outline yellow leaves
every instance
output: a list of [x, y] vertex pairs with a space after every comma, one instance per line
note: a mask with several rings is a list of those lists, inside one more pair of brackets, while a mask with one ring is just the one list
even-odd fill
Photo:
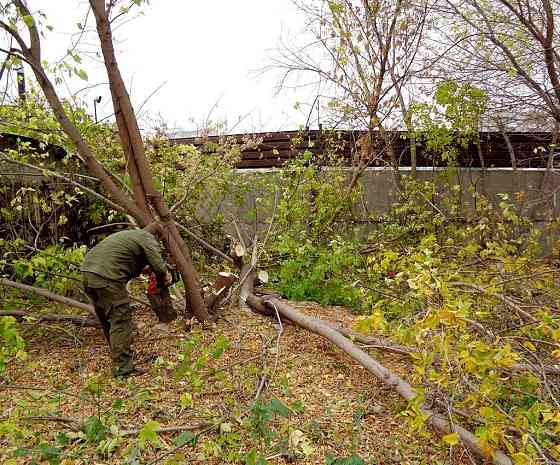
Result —
[[551, 452], [553, 456], [553, 458], [558, 459], [560, 459], [560, 444], [558, 444], [551, 448]]
[[495, 418], [497, 413], [493, 408], [486, 406], [484, 406], [479, 409], [479, 414], [487, 420], [491, 420]]
[[523, 453], [519, 452], [511, 455], [511, 457], [513, 460], [515, 465], [531, 465], [533, 462], [530, 457]]
[[560, 349], [557, 349], [553, 351], [552, 350], [551, 355], [555, 358], [560, 359]]
[[449, 385], [449, 381], [450, 381], [449, 377], [446, 373], [438, 372], [434, 370], [431, 370], [430, 373], [429, 379], [432, 383], [436, 384], [441, 387], [445, 387]]
[[554, 433], [559, 434], [560, 434], [560, 411], [556, 411], [554, 412], [550, 411], [548, 412], [543, 412], [543, 423], [550, 423], [555, 425], [553, 426], [552, 426]]
[[180, 397], [180, 404], [182, 409], [190, 407], [193, 405], [193, 399], [191, 394], [187, 392], [184, 392]]
[[453, 432], [442, 437], [442, 441], [447, 444], [451, 446], [457, 445], [459, 442], [459, 438], [460, 440], [458, 433]]
[[520, 357], [517, 353], [513, 352], [510, 344], [506, 344], [500, 348], [494, 358], [495, 361], [498, 366], [506, 367], [508, 368], [512, 366], [519, 361]]
[[529, 341], [524, 341], [523, 344], [524, 347], [528, 349], [528, 350], [532, 352], [536, 352], [537, 350], [537, 349], [533, 343]]
[[385, 330], [387, 326], [387, 323], [380, 309], [375, 309], [371, 315], [363, 317], [359, 317], [356, 321], [354, 325], [357, 331], [364, 333], [368, 333], [374, 330], [381, 331]]

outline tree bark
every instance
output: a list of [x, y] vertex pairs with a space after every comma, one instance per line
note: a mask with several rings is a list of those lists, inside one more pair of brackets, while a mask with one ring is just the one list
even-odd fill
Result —
[[227, 272], [219, 272], [211, 288], [205, 294], [205, 301], [208, 308], [213, 314], [217, 313], [219, 307], [227, 295], [229, 290], [235, 281], [236, 279], [234, 274]]

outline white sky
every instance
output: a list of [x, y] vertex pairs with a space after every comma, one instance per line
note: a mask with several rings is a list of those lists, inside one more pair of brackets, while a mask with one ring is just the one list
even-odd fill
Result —
[[[115, 31], [119, 63], [136, 107], [161, 85], [167, 82], [145, 105], [142, 112], [144, 128], [149, 128], [149, 119], [161, 114], [170, 128], [196, 129], [208, 116], [215, 104], [211, 119], [220, 121], [227, 120], [227, 125], [233, 132], [296, 129], [305, 123], [310, 107], [302, 104], [300, 111], [294, 109], [295, 102], [312, 103], [315, 96], [312, 89], [286, 91], [274, 96], [279, 73], [273, 71], [260, 76], [256, 71], [270, 63], [268, 57], [277, 46], [281, 36], [297, 37], [303, 29], [304, 19], [289, 0], [152, 0], [149, 6], [143, 8], [145, 14], [126, 23]], [[85, 0], [28, 0], [32, 9], [41, 8], [47, 15], [48, 21], [55, 29], [44, 42], [44, 55], [48, 60], [59, 59], [69, 47], [73, 34], [78, 32], [77, 23], [83, 21], [88, 6]], [[73, 79], [68, 83], [72, 93], [84, 86], [107, 81], [102, 65], [84, 57], [83, 67], [89, 74], [88, 82]], [[107, 86], [101, 86], [80, 94], [93, 111], [93, 98], [101, 94], [102, 101], [98, 108], [98, 116], [102, 118], [112, 112]], [[95, 37], [91, 34], [84, 41], [84, 47], [92, 43]], [[94, 29], [94, 19], [91, 14], [87, 26]]]

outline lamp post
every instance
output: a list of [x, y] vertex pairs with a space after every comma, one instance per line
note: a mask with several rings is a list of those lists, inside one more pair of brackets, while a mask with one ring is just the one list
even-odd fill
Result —
[[95, 123], [99, 122], [98, 121], [97, 114], [97, 107], [96, 109], [97, 104], [101, 102], [102, 97], [100, 96], [99, 96], [94, 99], [94, 113]]

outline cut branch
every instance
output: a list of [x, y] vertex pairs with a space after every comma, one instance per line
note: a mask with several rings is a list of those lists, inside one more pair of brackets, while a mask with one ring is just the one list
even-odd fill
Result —
[[11, 287], [34, 293], [67, 306], [81, 309], [86, 311], [97, 319], [93, 306], [88, 304], [77, 301], [54, 293], [45, 289], [27, 285], [9, 280], [4, 278], [0, 278], [0, 286], [4, 286]]

